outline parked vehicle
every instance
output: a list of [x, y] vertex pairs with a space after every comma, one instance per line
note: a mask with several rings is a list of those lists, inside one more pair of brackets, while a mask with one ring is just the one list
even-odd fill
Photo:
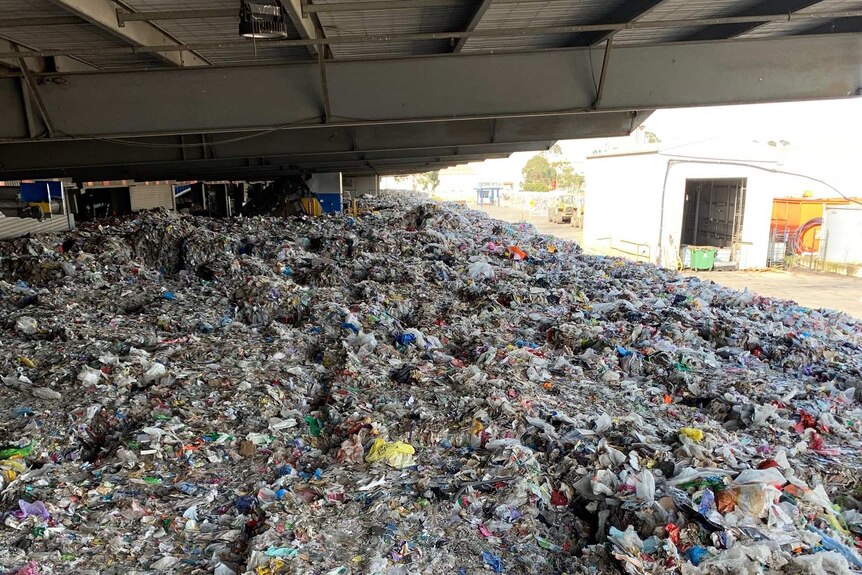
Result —
[[577, 207], [577, 202], [575, 196], [567, 195], [558, 198], [548, 209], [548, 221], [552, 223], [571, 223], [576, 213]]

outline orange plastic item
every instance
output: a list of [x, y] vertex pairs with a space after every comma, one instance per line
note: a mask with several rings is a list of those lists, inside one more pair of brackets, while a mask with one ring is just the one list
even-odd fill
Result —
[[512, 245], [507, 248], [512, 255], [513, 259], [517, 261], [526, 260], [528, 256], [526, 253], [517, 246]]
[[716, 493], [716, 506], [719, 513], [724, 513], [732, 511], [736, 507], [737, 501], [737, 494], [730, 490], [724, 490]]

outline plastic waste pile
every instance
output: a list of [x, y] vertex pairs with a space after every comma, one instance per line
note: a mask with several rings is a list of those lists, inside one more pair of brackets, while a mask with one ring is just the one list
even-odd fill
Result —
[[648, 265], [583, 255], [578, 246], [459, 207], [391, 197], [367, 201], [380, 208], [362, 217], [205, 219], [160, 211], [68, 233], [0, 242], [0, 514], [0, 574], [54, 574], [466, 574], [501, 573], [844, 574], [862, 572], [862, 327], [848, 316], [739, 292]]

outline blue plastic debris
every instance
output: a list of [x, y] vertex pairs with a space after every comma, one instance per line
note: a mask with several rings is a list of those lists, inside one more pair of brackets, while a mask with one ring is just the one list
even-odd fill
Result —
[[406, 347], [411, 343], [415, 342], [416, 338], [415, 334], [409, 333], [402, 333], [396, 337], [396, 342], [402, 346]]
[[352, 331], [356, 334], [359, 334], [360, 330], [360, 327], [352, 323], [345, 322], [341, 324], [341, 328], [344, 329], [348, 329]]
[[831, 537], [821, 530], [809, 524], [806, 528], [810, 531], [817, 534], [821, 537], [822, 548], [826, 550], [837, 552], [846, 558], [850, 564], [857, 568], [862, 568], [862, 560], [854, 551], [847, 547], [837, 540]]
[[487, 551], [483, 551], [483, 559], [486, 565], [490, 567], [494, 573], [502, 573], [504, 569], [503, 564], [500, 558]]
[[708, 552], [705, 547], [699, 546], [694, 546], [685, 552], [685, 556], [694, 566], [698, 566], [708, 555]]
[[706, 515], [710, 511], [715, 508], [715, 500], [713, 492], [709, 489], [706, 489], [703, 493], [701, 499], [699, 503], [698, 510], [702, 515]]
[[253, 495], [248, 495], [242, 496], [236, 498], [234, 502], [234, 506], [242, 513], [246, 513], [250, 511], [254, 508], [257, 503], [257, 498]]
[[166, 300], [172, 301], [176, 300], [176, 296], [174, 292], [170, 291], [164, 291], [161, 297]]
[[34, 414], [34, 411], [29, 407], [23, 406], [13, 408], [12, 413], [13, 417], [24, 417], [29, 416]]

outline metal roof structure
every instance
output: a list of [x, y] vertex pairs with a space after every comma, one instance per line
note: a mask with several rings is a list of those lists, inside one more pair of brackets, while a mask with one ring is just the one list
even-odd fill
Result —
[[862, 0], [281, 0], [287, 22], [285, 39], [253, 40], [238, 35], [240, 0], [0, 0], [0, 179], [61, 176], [80, 178], [261, 177], [293, 172], [340, 169], [353, 173], [392, 173], [442, 167], [485, 157], [502, 157], [514, 151], [546, 148], [558, 139], [622, 135], [632, 130], [656, 108], [855, 96], [862, 90]]

